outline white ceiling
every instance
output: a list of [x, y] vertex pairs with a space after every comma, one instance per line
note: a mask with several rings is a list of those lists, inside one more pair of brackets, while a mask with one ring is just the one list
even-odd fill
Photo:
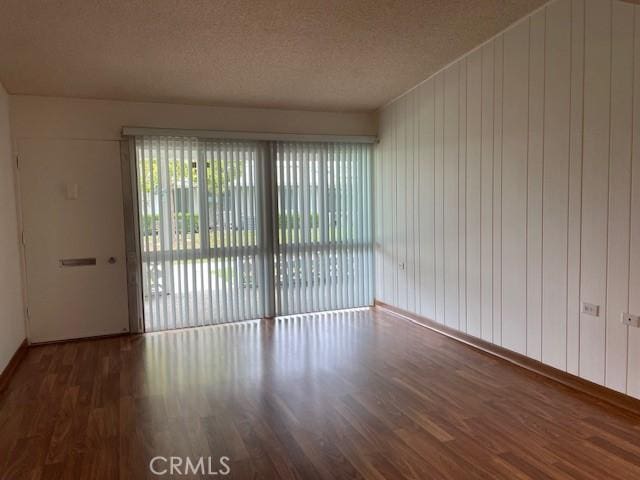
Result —
[[368, 111], [376, 109], [545, 2], [541, 0], [141, 0], [56, 0], [0, 0], [0, 80], [10, 93], [55, 96], [178, 103], [307, 109], [331, 111]]

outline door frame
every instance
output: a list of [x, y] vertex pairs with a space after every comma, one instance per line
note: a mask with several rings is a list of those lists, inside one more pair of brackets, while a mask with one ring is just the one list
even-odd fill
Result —
[[141, 249], [140, 248], [139, 225], [138, 184], [135, 151], [134, 137], [124, 136], [120, 142], [121, 171], [122, 181], [126, 263], [129, 321], [130, 333], [144, 333], [145, 329], [143, 301]]

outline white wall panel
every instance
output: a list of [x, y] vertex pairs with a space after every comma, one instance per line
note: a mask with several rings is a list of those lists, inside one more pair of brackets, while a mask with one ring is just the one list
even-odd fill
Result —
[[[636, 6], [634, 18], [634, 54], [633, 93], [632, 142], [631, 208], [630, 255], [629, 308], [630, 312], [640, 312], [640, 295], [636, 294], [640, 291], [640, 127], [640, 76], [640, 23], [640, 6]], [[640, 329], [630, 329], [628, 335], [627, 384], [627, 394], [640, 398]]]
[[458, 203], [459, 207], [458, 222], [459, 239], [458, 246], [458, 271], [459, 293], [459, 330], [467, 332], [467, 301], [466, 286], [467, 282], [466, 275], [466, 164], [467, 111], [467, 60], [466, 58], [460, 63], [459, 76], [459, 114], [458, 118], [459, 128], [458, 142], [459, 146], [458, 177]]
[[494, 142], [494, 169], [493, 216], [493, 297], [493, 342], [498, 345], [502, 345], [502, 166], [503, 92], [503, 53], [504, 38], [501, 34], [494, 41]]
[[458, 193], [459, 183], [458, 174], [459, 152], [459, 64], [455, 64], [444, 72], [444, 204], [444, 234], [445, 302], [445, 325], [455, 328], [459, 328], [459, 291], [458, 270], [459, 251], [458, 247], [459, 237], [459, 200]]
[[442, 73], [434, 77], [435, 85], [435, 134], [434, 138], [435, 152], [435, 223], [434, 221], [435, 243], [436, 285], [435, 290], [436, 312], [434, 320], [440, 323], [445, 323], [445, 268], [444, 235], [444, 135], [444, 74]]
[[399, 142], [398, 125], [400, 122], [400, 103], [398, 102], [392, 107], [392, 136], [390, 149], [391, 169], [388, 178], [390, 185], [389, 191], [390, 217], [389, 225], [390, 225], [391, 240], [389, 270], [392, 285], [389, 297], [392, 304], [399, 305], [398, 294], [398, 271], [399, 253], [397, 207], [398, 146]]
[[526, 353], [526, 264], [527, 258], [526, 229], [527, 193], [528, 78], [528, 57], [521, 54], [528, 51], [529, 37], [529, 20], [505, 32], [504, 39], [503, 141], [502, 146], [504, 162], [502, 166], [502, 289], [502, 346], [521, 353]]
[[580, 375], [592, 381], [603, 384], [605, 369], [605, 310], [606, 292], [607, 216], [609, 173], [610, 97], [611, 57], [611, 2], [600, 0], [586, 0], [585, 5], [585, 51], [583, 169], [583, 197], [581, 271], [581, 301], [599, 305], [601, 313], [599, 317], [581, 314], [580, 349]]
[[542, 329], [542, 361], [557, 368], [566, 369], [567, 272], [568, 193], [569, 153], [570, 91], [570, 18], [571, 7], [570, 0], [559, 0], [547, 6], [545, 62], [544, 140], [543, 187], [543, 212]]
[[482, 97], [481, 146], [481, 224], [480, 228], [481, 240], [481, 312], [482, 338], [491, 341], [494, 333], [493, 326], [493, 192], [494, 170], [493, 166], [494, 156], [494, 93], [495, 89], [494, 80], [494, 46], [491, 42], [482, 47], [482, 64], [481, 93]]
[[[388, 302], [387, 295], [389, 291], [388, 284], [390, 275], [386, 269], [388, 241], [387, 238], [389, 230], [387, 208], [388, 197], [386, 178], [390, 169], [389, 154], [389, 148], [390, 138], [388, 135], [381, 139], [379, 143], [374, 150], [377, 157], [377, 162], [374, 168], [374, 174], [376, 177], [374, 196], [374, 214], [378, 222], [376, 226], [377, 237], [375, 246], [378, 253], [378, 260], [375, 267], [375, 274], [376, 278], [374, 294], [379, 301]], [[390, 127], [390, 110], [381, 111], [379, 118], [379, 129], [387, 131]]]
[[544, 81], [546, 10], [541, 10], [530, 17], [529, 76], [528, 132], [527, 187], [527, 300], [526, 335], [527, 355], [540, 361], [542, 354], [542, 209], [543, 163], [544, 105], [545, 85]]
[[584, 55], [584, 0], [572, 0], [571, 11], [571, 112], [569, 184], [568, 252], [567, 299], [567, 372], [577, 375], [579, 371], [580, 307], [580, 274], [582, 195], [582, 151]]
[[[373, 237], [374, 247], [374, 273], [375, 277], [373, 287], [376, 294], [380, 300], [384, 300], [384, 254], [383, 249], [384, 242], [383, 238], [384, 230], [383, 208], [384, 210], [383, 197], [384, 193], [382, 180], [383, 176], [382, 166], [382, 162], [385, 157], [386, 139], [381, 136], [378, 148], [374, 149], [373, 182], [373, 203], [374, 233]], [[386, 129], [386, 122], [387, 116], [386, 112], [382, 112], [380, 116], [380, 129]]]
[[414, 212], [415, 200], [414, 195], [415, 171], [415, 127], [416, 123], [415, 116], [415, 106], [416, 92], [414, 91], [407, 95], [406, 118], [407, 119], [406, 132], [407, 151], [406, 156], [406, 180], [404, 200], [406, 208], [406, 224], [405, 222], [407, 244], [406, 251], [406, 270], [407, 294], [406, 309], [410, 311], [415, 311], [415, 275], [416, 267], [415, 248], [416, 244], [415, 240], [414, 219]]
[[467, 332], [481, 338], [481, 174], [481, 148], [482, 134], [481, 130], [482, 112], [481, 92], [482, 66], [482, 50], [477, 50], [468, 56], [467, 71], [467, 206], [466, 214], [467, 256]]
[[[465, 56], [383, 110], [380, 123], [382, 184], [397, 189], [399, 201], [388, 207], [397, 195], [382, 193], [382, 231], [383, 241], [392, 243], [382, 251], [396, 251], [393, 262], [380, 261], [385, 279], [379, 279], [381, 299], [395, 299], [401, 255], [413, 258], [414, 272], [407, 270], [407, 304], [410, 310], [585, 378], [640, 398], [640, 330], [623, 326], [619, 317], [624, 310], [640, 314], [640, 130], [640, 7], [611, 0], [556, 0]], [[401, 136], [400, 117], [414, 124], [408, 150], [392, 147]], [[581, 301], [600, 305], [600, 317], [580, 314]], [[416, 111], [402, 117], [403, 102], [409, 102]], [[411, 308], [412, 278], [415, 278], [415, 306]], [[401, 223], [405, 232], [396, 231]]]
[[626, 392], [627, 371], [626, 373], [628, 327], [620, 322], [620, 313], [628, 310], [629, 298], [629, 256], [632, 118], [633, 64], [633, 50], [634, 6], [629, 4], [617, 2], [612, 4], [611, 89], [610, 165], [609, 186], [607, 289], [606, 306], [605, 385], [621, 392]]
[[421, 314], [430, 318], [435, 318], [435, 280], [436, 276], [435, 259], [435, 231], [434, 227], [435, 217], [435, 156], [434, 89], [435, 83], [432, 79], [418, 88], [420, 100], [419, 132], [420, 140], [420, 190], [419, 212], [420, 230], [420, 296]]
[[405, 96], [398, 101], [397, 141], [396, 149], [397, 153], [396, 188], [396, 222], [397, 262], [402, 268], [398, 268], [397, 303], [402, 309], [407, 309], [408, 290], [407, 273], [407, 211], [406, 198], [407, 186], [409, 178], [407, 175], [408, 153], [407, 142], [408, 132], [408, 109], [409, 97]]
[[383, 200], [382, 231], [383, 243], [381, 247], [383, 254], [382, 283], [384, 287], [381, 293], [381, 300], [391, 304], [396, 304], [395, 289], [397, 274], [394, 245], [395, 231], [395, 181], [395, 105], [386, 111], [382, 119], [382, 123], [389, 132], [382, 141], [383, 158], [382, 163], [382, 181], [381, 192]]

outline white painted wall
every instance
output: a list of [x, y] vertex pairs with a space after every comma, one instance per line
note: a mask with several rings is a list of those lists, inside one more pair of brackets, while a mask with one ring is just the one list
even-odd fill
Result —
[[[640, 6], [613, 0], [555, 0], [432, 77], [381, 110], [376, 174], [377, 298], [621, 392], [640, 398], [640, 329], [625, 327], [620, 321], [621, 312], [640, 313]], [[579, 313], [581, 300], [600, 305], [601, 315], [595, 317]]]
[[22, 280], [16, 202], [14, 169], [15, 161], [12, 154], [9, 115], [9, 97], [0, 83], [0, 372], [5, 368], [11, 358], [25, 338], [25, 332], [22, 291]]
[[354, 135], [375, 135], [377, 131], [377, 113], [340, 113], [267, 109], [220, 107], [82, 99], [13, 95], [11, 99], [11, 112], [12, 132], [15, 138], [50, 138], [115, 140], [120, 139], [122, 127], [129, 126], [186, 129], [201, 129], [258, 132]]

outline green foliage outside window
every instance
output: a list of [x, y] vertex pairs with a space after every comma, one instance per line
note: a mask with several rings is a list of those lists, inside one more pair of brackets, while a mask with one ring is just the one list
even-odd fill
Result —
[[[206, 182], [208, 191], [214, 195], [226, 193], [233, 181], [242, 174], [243, 162], [230, 160], [224, 162], [218, 159], [206, 161]], [[176, 187], [195, 188], [199, 187], [198, 176], [198, 162], [191, 162], [191, 169], [188, 162], [171, 160], [167, 162], [168, 168], [168, 178], [170, 189], [175, 189]], [[144, 172], [140, 168], [139, 175], [144, 174], [143, 185], [146, 193], [158, 193], [160, 190], [166, 190], [167, 178], [162, 179], [162, 189], [160, 187], [159, 163], [157, 159], [145, 162]]]

